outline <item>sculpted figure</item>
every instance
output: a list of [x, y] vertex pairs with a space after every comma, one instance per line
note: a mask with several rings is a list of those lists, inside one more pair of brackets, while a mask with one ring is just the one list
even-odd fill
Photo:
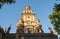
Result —
[[50, 33], [53, 34], [54, 34], [53, 30], [49, 27]]

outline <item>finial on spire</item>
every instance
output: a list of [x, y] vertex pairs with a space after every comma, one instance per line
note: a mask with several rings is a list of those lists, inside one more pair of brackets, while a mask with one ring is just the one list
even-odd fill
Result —
[[22, 12], [25, 13], [33, 13], [33, 12], [30, 7], [31, 6], [26, 6], [24, 11]]
[[25, 8], [26, 10], [30, 10], [30, 6], [26, 6]]

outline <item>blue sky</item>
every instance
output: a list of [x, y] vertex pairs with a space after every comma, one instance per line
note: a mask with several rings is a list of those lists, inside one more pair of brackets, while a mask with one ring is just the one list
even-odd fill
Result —
[[5, 4], [0, 11], [0, 23], [1, 27], [5, 28], [5, 26], [7, 30], [9, 26], [11, 23], [11, 31], [9, 32], [14, 33], [16, 32], [16, 25], [19, 18], [21, 18], [21, 14], [24, 9], [26, 5], [29, 5], [31, 8], [35, 13], [35, 17], [40, 20], [41, 24], [42, 24], [42, 28], [45, 33], [49, 33], [49, 31], [48, 27], [51, 27], [53, 30], [53, 26], [51, 24], [49, 18], [48, 20], [48, 15], [51, 14], [53, 9], [54, 3], [60, 3], [60, 1], [50, 0], [16, 0], [16, 3], [14, 4], [8, 5], [10, 4]]

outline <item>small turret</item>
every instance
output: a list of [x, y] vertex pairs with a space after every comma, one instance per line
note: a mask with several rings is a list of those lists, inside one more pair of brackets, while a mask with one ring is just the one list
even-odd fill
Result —
[[4, 28], [4, 32], [6, 33], [6, 28]]

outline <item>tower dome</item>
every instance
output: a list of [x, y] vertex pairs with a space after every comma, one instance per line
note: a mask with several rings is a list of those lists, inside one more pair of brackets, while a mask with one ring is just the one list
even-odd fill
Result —
[[[27, 33], [31, 32], [30, 33], [34, 32], [32, 33], [37, 33], [38, 32], [37, 29], [38, 31], [37, 27], [41, 27], [41, 23], [39, 21], [35, 16], [35, 15], [31, 9], [30, 6], [26, 6], [22, 14], [22, 17], [21, 18], [23, 19], [19, 19], [18, 23], [17, 24], [17, 28], [21, 29], [19, 28], [24, 27], [24, 33], [29, 32]], [[23, 23], [23, 27], [22, 25]]]

